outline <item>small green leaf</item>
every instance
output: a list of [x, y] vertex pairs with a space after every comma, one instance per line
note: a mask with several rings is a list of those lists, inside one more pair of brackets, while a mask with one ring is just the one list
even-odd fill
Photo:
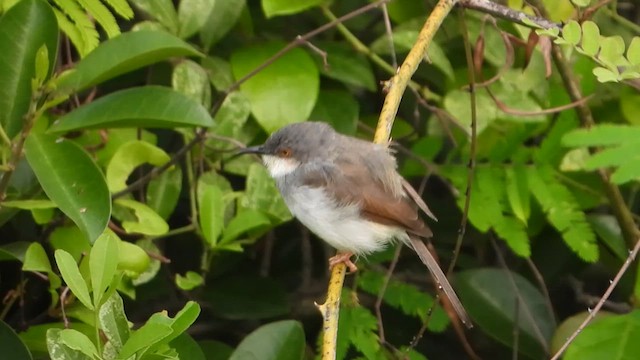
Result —
[[152, 236], [157, 236], [165, 234], [169, 231], [169, 227], [165, 220], [148, 206], [142, 203], [128, 199], [116, 199], [115, 204], [131, 209], [138, 221], [122, 221], [122, 226], [127, 233], [134, 233]]
[[262, 165], [255, 163], [249, 167], [246, 183], [246, 190], [244, 195], [240, 202], [241, 205], [247, 208], [265, 212], [273, 217], [280, 223], [290, 220], [292, 216], [285, 204], [274, 182]]
[[[118, 241], [118, 269], [128, 272], [127, 276], [132, 272], [136, 274], [141, 274], [148, 270], [150, 265], [150, 257], [144, 249], [136, 244], [124, 241]], [[153, 249], [157, 251], [157, 248]]]
[[38, 84], [43, 84], [47, 78], [50, 68], [48, 52], [46, 45], [43, 44], [36, 53], [35, 64], [35, 79]]
[[640, 37], [636, 36], [634, 37], [633, 37], [629, 46], [627, 50], [627, 59], [630, 63], [632, 65], [640, 65]]
[[597, 25], [592, 21], [586, 21], [582, 23], [582, 41], [581, 46], [585, 54], [585, 55], [593, 57], [595, 56], [600, 48], [600, 31]]
[[214, 248], [222, 231], [224, 223], [225, 207], [221, 190], [216, 185], [206, 184], [202, 184], [199, 200], [199, 223], [203, 236], [211, 248]]
[[119, 294], [116, 292], [110, 296], [100, 308], [99, 313], [99, 318], [100, 328], [104, 333], [111, 345], [118, 353], [121, 349], [125, 342], [126, 343], [130, 336], [130, 331], [123, 305], [123, 301]]
[[65, 282], [72, 292], [82, 303], [86, 307], [92, 310], [94, 309], [86, 282], [83, 278], [74, 259], [70, 254], [63, 250], [55, 250], [55, 256], [56, 262], [63, 278]]
[[172, 85], [173, 89], [189, 97], [207, 108], [211, 107], [211, 86], [207, 72], [198, 64], [190, 60], [186, 60], [179, 63], [174, 69], [172, 76]]
[[64, 93], [81, 90], [98, 84], [115, 77], [131, 71], [172, 57], [187, 56], [200, 56], [201, 54], [188, 44], [176, 37], [162, 31], [137, 31], [128, 32], [102, 43], [86, 57], [79, 62], [71, 72], [60, 77], [56, 84], [58, 88]]
[[635, 143], [640, 144], [640, 127], [617, 124], [601, 124], [588, 128], [583, 128], [575, 129], [565, 134], [562, 139], [562, 145], [573, 147], [598, 146], [617, 145], [624, 143]]
[[87, 336], [80, 332], [76, 330], [70, 329], [65, 329], [60, 331], [59, 335], [59, 339], [63, 344], [72, 349], [79, 351], [84, 354], [90, 357], [94, 358], [98, 356], [98, 352], [95, 346]]
[[159, 175], [158, 177], [150, 181], [146, 191], [146, 201], [148, 206], [164, 219], [167, 220], [173, 212], [178, 202], [182, 186], [182, 171], [180, 167], [174, 167]]
[[0, 76], [0, 125], [11, 139], [22, 129], [24, 117], [28, 110], [31, 101], [32, 87], [32, 82], [37, 72], [36, 67], [42, 67], [42, 59], [38, 60], [38, 51], [44, 46], [48, 51], [48, 67], [45, 72], [43, 68], [37, 71], [48, 73], [55, 63], [57, 55], [58, 31], [55, 17], [50, 7], [46, 2], [39, 0], [22, 0], [12, 7], [0, 18], [0, 63], [3, 67]]
[[47, 196], [70, 218], [75, 222], [92, 243], [103, 232], [109, 220], [111, 212], [111, 199], [103, 175], [93, 161], [85, 151], [71, 141], [51, 135], [31, 133], [27, 139], [25, 145], [26, 157]]
[[268, 227], [271, 222], [269, 218], [265, 216], [262, 212], [254, 210], [245, 210], [232, 219], [226, 227], [224, 231], [223, 236], [220, 242], [222, 244], [230, 242], [239, 238], [239, 236], [247, 232], [258, 229]]
[[170, 325], [147, 322], [147, 323], [137, 330], [132, 333], [127, 341], [122, 347], [117, 359], [124, 360], [161, 341], [166, 338], [172, 333], [172, 329]]
[[600, 51], [598, 57], [609, 69], [612, 69], [619, 65], [624, 65], [624, 59], [623, 54], [625, 49], [625, 45], [624, 41], [622, 37], [618, 35], [614, 36], [608, 37], [600, 37]]
[[359, 103], [349, 92], [342, 90], [322, 90], [319, 95], [318, 99], [309, 119], [329, 122], [336, 131], [344, 134], [355, 135], [357, 128], [357, 123], [359, 119]]
[[34, 242], [28, 247], [24, 256], [24, 261], [22, 269], [24, 271], [35, 271], [49, 273], [53, 271], [50, 264], [49, 259], [44, 249], [40, 243]]
[[6, 355], [10, 354], [11, 358], [15, 359], [24, 360], [31, 360], [33, 359], [32, 355], [29, 350], [21, 340], [12, 328], [7, 324], [4, 321], [0, 320], [0, 348]]
[[282, 15], [289, 15], [298, 13], [303, 11], [309, 8], [322, 4], [323, 0], [262, 0], [262, 7], [267, 18]]
[[607, 68], [601, 67], [595, 67], [592, 71], [592, 73], [596, 76], [598, 81], [602, 83], [609, 82], [617, 82], [621, 80], [617, 71], [613, 71]]
[[90, 254], [89, 263], [93, 293], [94, 305], [98, 310], [102, 301], [103, 294], [111, 282], [116, 273], [118, 262], [118, 242], [120, 241], [114, 233], [110, 231], [105, 231], [95, 242], [92, 247]]
[[525, 166], [519, 165], [514, 166], [506, 169], [506, 190], [508, 199], [512, 210], [514, 214], [523, 224], [527, 224], [530, 213], [530, 198], [526, 170]]
[[81, 129], [99, 128], [128, 127], [166, 128], [199, 126], [206, 127], [212, 126], [213, 122], [207, 110], [197, 102], [182, 94], [165, 87], [153, 86], [147, 86], [123, 90], [113, 93], [80, 107], [60, 118], [50, 127], [49, 132], [63, 132]]
[[106, 173], [106, 178], [109, 189], [113, 192], [121, 191], [127, 187], [126, 181], [135, 168], [145, 163], [149, 163], [156, 166], [162, 166], [170, 160], [169, 155], [160, 148], [144, 141], [135, 140], [124, 144], [115, 152], [110, 161]]
[[185, 39], [190, 37], [199, 31], [206, 22], [216, 2], [215, 0], [182, 0], [178, 6], [178, 34], [181, 38]]
[[200, 38], [206, 52], [209, 52], [210, 48], [222, 38], [237, 22], [246, 4], [246, 0], [226, 0], [224, 1], [215, 1], [212, 11], [208, 14], [208, 18], [205, 22], [200, 31]]
[[259, 328], [247, 336], [243, 340], [237, 347], [229, 359], [230, 360], [254, 359], [273, 360], [299, 360], [304, 358], [305, 338], [302, 326], [299, 322], [291, 320], [285, 320], [264, 325]]
[[579, 7], [585, 7], [589, 5], [591, 1], [592, 0], [571, 0], [572, 3]]
[[26, 253], [28, 249], [32, 243], [25, 241], [17, 241], [15, 242], [11, 242], [0, 246], [0, 261], [7, 261], [16, 260], [24, 263]]
[[563, 357], [566, 360], [590, 360], [611, 358], [613, 353], [617, 359], [633, 359], [640, 351], [640, 342], [636, 341], [640, 335], [640, 311], [635, 310], [628, 314], [607, 316], [595, 321], [581, 331], [577, 338], [570, 345]]
[[504, 239], [507, 244], [515, 254], [524, 258], [529, 258], [531, 255], [531, 245], [524, 225], [520, 220], [510, 216], [504, 216], [494, 224], [493, 228], [500, 238]]
[[67, 360], [71, 359], [76, 360], [92, 360], [95, 358], [93, 356], [89, 356], [85, 354], [78, 350], [73, 349], [69, 347], [64, 343], [60, 337], [60, 335], [64, 329], [58, 328], [48, 328], [46, 331], [46, 343], [48, 351], [48, 354], [52, 360]]
[[71, 254], [77, 262], [79, 262], [83, 254], [88, 254], [91, 249], [91, 245], [86, 236], [77, 226], [71, 224], [70, 226], [61, 226], [54, 229], [49, 238], [49, 241], [55, 250], [61, 249]]
[[[270, 133], [285, 125], [306, 120], [310, 114], [315, 104], [319, 88], [319, 74], [314, 62], [306, 52], [299, 48], [290, 51], [249, 79], [241, 85], [241, 90], [249, 99], [253, 115], [264, 130]], [[248, 74], [285, 46], [280, 42], [269, 42], [249, 47], [243, 48], [233, 53], [231, 57], [231, 63], [234, 75], [238, 80]]]
[[126, 0], [110, 0], [106, 2], [121, 16], [126, 19], [130, 19], [134, 16], [133, 11], [129, 5]]
[[115, 18], [106, 6], [99, 1], [91, 0], [77, 0], [84, 9], [84, 10], [90, 14], [93, 19], [104, 29], [108, 37], [111, 38], [118, 36], [120, 34], [120, 30]]
[[132, 4], [163, 24], [172, 34], [177, 34], [179, 25], [177, 15], [175, 9], [171, 0], [131, 0]]
[[192, 271], [188, 271], [183, 277], [180, 273], [176, 275], [176, 284], [181, 290], [189, 291], [197, 287], [202, 285], [204, 281], [203, 277], [198, 273]]
[[57, 207], [55, 203], [50, 200], [42, 200], [30, 199], [28, 200], [22, 200], [4, 201], [0, 204], [4, 207], [14, 208], [26, 210], [41, 209], [49, 209]]

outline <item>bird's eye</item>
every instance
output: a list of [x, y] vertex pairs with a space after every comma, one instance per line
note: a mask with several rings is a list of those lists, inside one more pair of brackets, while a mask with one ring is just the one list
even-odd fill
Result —
[[288, 158], [292, 155], [292, 152], [290, 148], [283, 148], [279, 150], [279, 154], [281, 157]]

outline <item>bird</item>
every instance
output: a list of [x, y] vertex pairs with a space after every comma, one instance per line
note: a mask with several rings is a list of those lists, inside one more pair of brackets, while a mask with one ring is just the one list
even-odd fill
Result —
[[437, 220], [433, 213], [411, 185], [398, 173], [396, 160], [389, 147], [338, 133], [326, 122], [305, 121], [286, 125], [270, 135], [264, 144], [241, 149], [237, 154], [256, 154], [260, 156], [269, 174], [275, 181], [285, 203], [293, 215], [314, 234], [336, 249], [338, 253], [329, 259], [330, 268], [342, 262], [354, 273], [358, 269], [351, 259], [354, 255], [358, 257], [381, 251], [395, 241], [399, 241], [413, 249], [431, 273], [439, 289], [443, 291], [463, 324], [472, 327], [471, 321], [451, 285], [421, 238], [432, 238], [433, 232], [420, 216], [419, 209], [433, 220]]

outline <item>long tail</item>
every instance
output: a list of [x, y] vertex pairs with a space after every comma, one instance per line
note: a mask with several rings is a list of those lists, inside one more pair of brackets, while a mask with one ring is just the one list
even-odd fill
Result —
[[449, 301], [458, 315], [462, 323], [469, 328], [474, 327], [468, 315], [455, 292], [437, 262], [422, 240], [413, 236], [410, 236], [410, 240], [413, 248], [421, 260], [427, 267], [432, 275], [438, 286], [438, 289], [444, 292]]

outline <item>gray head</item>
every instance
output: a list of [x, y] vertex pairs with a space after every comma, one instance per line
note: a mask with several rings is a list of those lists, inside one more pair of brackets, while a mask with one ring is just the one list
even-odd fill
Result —
[[263, 145], [251, 147], [241, 150], [240, 153], [253, 153], [262, 155], [263, 160], [272, 177], [276, 178], [292, 172], [301, 164], [316, 160], [323, 160], [329, 157], [335, 141], [338, 139], [338, 135], [330, 125], [320, 122], [302, 122], [285, 126], [272, 134]]

